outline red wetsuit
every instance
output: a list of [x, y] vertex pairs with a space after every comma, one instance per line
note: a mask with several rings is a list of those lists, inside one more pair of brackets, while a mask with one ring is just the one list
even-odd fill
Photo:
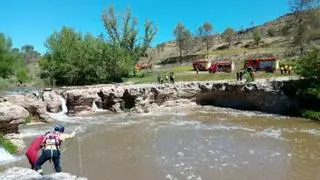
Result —
[[44, 138], [44, 136], [42, 135], [38, 136], [37, 136], [28, 147], [26, 153], [26, 155], [28, 159], [32, 169], [33, 169], [36, 162], [38, 158], [38, 152], [40, 148]]

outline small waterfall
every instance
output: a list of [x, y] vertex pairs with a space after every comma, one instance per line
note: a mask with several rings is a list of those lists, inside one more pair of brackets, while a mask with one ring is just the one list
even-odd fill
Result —
[[62, 111], [57, 113], [49, 113], [50, 117], [57, 120], [61, 121], [65, 121], [69, 118], [68, 117], [66, 114], [68, 111], [66, 104], [66, 100], [61, 96], [59, 96], [60, 101], [62, 106]]
[[63, 114], [64, 114], [68, 112], [68, 110], [66, 104], [66, 100], [61, 96], [59, 96], [59, 98], [61, 102], [62, 108], [62, 112], [59, 112]]
[[92, 106], [92, 111], [97, 112], [99, 110], [95, 102], [96, 101], [93, 101]]
[[95, 102], [96, 101], [93, 101], [92, 106], [91, 108], [93, 112], [104, 112], [108, 110], [100, 109], [98, 108]]
[[17, 160], [17, 158], [8, 152], [2, 147], [0, 147], [0, 164], [3, 164]]

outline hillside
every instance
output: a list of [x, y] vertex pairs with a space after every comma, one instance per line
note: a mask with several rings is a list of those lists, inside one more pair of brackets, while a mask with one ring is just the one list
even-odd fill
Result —
[[[209, 54], [210, 54], [209, 58], [213, 60], [233, 59], [231, 60], [243, 59], [254, 56], [274, 56], [283, 59], [293, 56], [291, 51], [290, 53], [290, 46], [292, 30], [290, 26], [292, 23], [292, 14], [287, 14], [276, 19], [257, 26], [238, 31], [234, 34], [231, 46], [228, 48], [226, 43], [221, 34], [218, 34], [211, 37], [209, 41], [210, 50]], [[153, 63], [158, 64], [167, 64], [176, 63], [179, 57], [178, 49], [174, 40], [160, 44], [155, 48], [149, 49], [148, 53], [151, 58]], [[183, 62], [189, 62], [198, 57], [205, 57], [206, 52], [205, 49], [205, 42], [201, 41], [201, 39], [196, 37], [192, 40], [190, 49], [187, 55], [183, 58]], [[252, 35], [255, 30], [260, 30], [262, 35], [261, 43], [257, 46], [253, 46], [253, 40]], [[312, 35], [312, 43], [318, 46], [320, 43], [320, 36], [319, 29], [316, 29]], [[148, 60], [148, 58], [142, 58], [141, 61], [143, 62]], [[269, 32], [272, 31], [272, 34]]]

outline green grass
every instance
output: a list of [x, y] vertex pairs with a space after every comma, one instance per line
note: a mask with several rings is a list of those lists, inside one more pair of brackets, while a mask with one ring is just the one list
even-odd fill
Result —
[[6, 79], [0, 78], [0, 90], [6, 90], [16, 86], [17, 82], [17, 80], [12, 78], [8, 79]]
[[[223, 80], [236, 80], [236, 71], [231, 73], [227, 73], [221, 72], [217, 73], [199, 72], [199, 74], [196, 74], [196, 72], [192, 70], [192, 65], [177, 65], [171, 67], [165, 68], [163, 67], [151, 72], [144, 71], [140, 72], [135, 76], [131, 76], [130, 78], [126, 78], [124, 82], [131, 82], [136, 84], [147, 83], [157, 83], [157, 77], [159, 74], [163, 74], [173, 72], [175, 73], [175, 78], [176, 82], [183, 81], [202, 81]], [[285, 74], [281, 75], [280, 72], [270, 73], [268, 73], [261, 71], [255, 73], [256, 80], [257, 79], [266, 78], [266, 79], [274, 77], [287, 76], [287, 74]], [[242, 65], [239, 63], [237, 70], [243, 68], [239, 66]], [[294, 75], [296, 74], [291, 74]]]
[[2, 136], [0, 136], [0, 145], [4, 147], [3, 148], [9, 152], [9, 153], [13, 154], [17, 153], [18, 149], [17, 146], [16, 146], [8, 140], [7, 140]]
[[181, 72], [192, 71], [193, 69], [192, 65], [183, 65], [179, 66], [174, 66], [166, 69], [166, 71], [171, 72], [177, 73]]

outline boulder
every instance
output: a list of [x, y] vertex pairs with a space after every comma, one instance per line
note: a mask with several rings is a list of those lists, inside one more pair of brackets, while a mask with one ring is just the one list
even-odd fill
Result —
[[60, 110], [61, 112], [62, 106], [61, 102], [60, 98], [61, 98], [56, 92], [52, 91], [45, 91], [43, 95], [43, 99], [46, 104], [46, 108], [48, 112], [55, 113], [59, 112]]
[[47, 175], [41, 176], [40, 174], [33, 170], [28, 168], [14, 167], [12, 167], [1, 173], [0, 174], [0, 179], [13, 180], [18, 180], [16, 179], [23, 180], [87, 180], [87, 178], [79, 177], [72, 175], [68, 173], [55, 173]]
[[82, 111], [89, 111], [92, 109], [92, 105], [95, 99], [95, 98], [85, 96], [87, 95], [85, 94], [79, 94], [67, 93], [66, 100], [66, 105], [68, 110], [68, 114], [74, 113], [78, 113]]
[[47, 114], [46, 107], [47, 106], [45, 102], [33, 95], [27, 94], [25, 95], [15, 95], [6, 97], [7, 100], [12, 103], [23, 107], [27, 110], [29, 111], [30, 115], [35, 117], [39, 118], [39, 120], [46, 122], [49, 120], [49, 115]]
[[24, 118], [28, 117], [29, 116], [29, 112], [21, 106], [13, 104], [9, 102], [3, 102], [1, 103], [0, 104], [0, 133], [5, 134], [14, 133], [18, 133], [18, 126], [24, 122]]

